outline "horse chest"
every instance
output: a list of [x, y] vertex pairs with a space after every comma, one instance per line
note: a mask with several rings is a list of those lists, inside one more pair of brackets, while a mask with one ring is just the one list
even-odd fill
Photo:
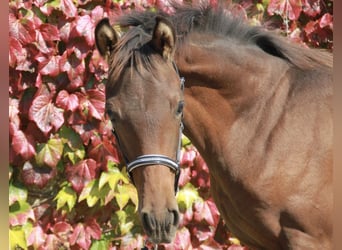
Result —
[[277, 235], [279, 232], [279, 226], [277, 222], [278, 219], [275, 211], [271, 209], [257, 192], [251, 189], [241, 181], [237, 181], [231, 180], [225, 172], [215, 171], [211, 171], [211, 191], [216, 205], [229, 230], [245, 244], [246, 244], [257, 249], [278, 249]]

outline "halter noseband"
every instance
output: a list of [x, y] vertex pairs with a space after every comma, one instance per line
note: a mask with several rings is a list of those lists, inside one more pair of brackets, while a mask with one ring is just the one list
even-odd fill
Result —
[[[162, 165], [168, 167], [175, 172], [175, 181], [174, 185], [175, 195], [178, 191], [178, 183], [180, 175], [180, 158], [182, 142], [182, 133], [184, 126], [181, 120], [179, 130], [179, 135], [178, 146], [176, 154], [176, 161], [164, 155], [156, 154], [150, 154], [139, 156], [134, 160], [130, 162], [127, 157], [124, 153], [121, 147], [119, 137], [114, 128], [112, 131], [116, 139], [116, 141], [120, 149], [122, 155], [126, 164], [126, 168], [128, 175], [133, 183], [133, 179], [131, 173], [134, 169], [145, 166], [156, 165]], [[182, 91], [184, 91], [184, 84], [185, 80], [184, 77], [180, 77], [180, 86]], [[174, 68], [179, 76], [179, 72], [177, 66], [173, 63]]]

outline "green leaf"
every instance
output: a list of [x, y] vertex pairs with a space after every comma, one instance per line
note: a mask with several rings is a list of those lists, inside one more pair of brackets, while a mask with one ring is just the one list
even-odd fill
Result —
[[190, 140], [190, 139], [183, 135], [182, 136], [182, 145], [183, 147], [188, 146], [192, 144]]
[[191, 183], [187, 183], [178, 193], [176, 198], [179, 206], [180, 211], [184, 211], [191, 207], [192, 207], [193, 203], [196, 201], [201, 199], [197, 190]]
[[76, 203], [77, 197], [76, 192], [69, 186], [67, 185], [63, 187], [62, 188], [56, 196], [55, 199], [57, 202], [57, 210], [63, 208], [66, 204], [70, 212]]
[[81, 137], [71, 128], [64, 126], [63, 125], [59, 132], [59, 136], [61, 137], [63, 144], [66, 144], [64, 150], [64, 154], [63, 156], [68, 158], [73, 164], [75, 164], [79, 161], [84, 159], [85, 155], [85, 151]]
[[121, 235], [124, 235], [130, 232], [134, 225], [133, 221], [132, 221], [128, 219], [128, 215], [125, 211], [121, 210], [119, 210], [115, 212], [115, 215], [113, 219], [113, 224], [119, 226], [119, 230]]
[[30, 205], [25, 201], [20, 200], [15, 202], [9, 207], [9, 224], [12, 226], [23, 225], [27, 223], [29, 219], [32, 219], [30, 220], [35, 221], [35, 216], [33, 211]]
[[50, 138], [47, 143], [43, 143], [38, 145], [37, 150], [36, 161], [38, 165], [42, 166], [47, 165], [50, 167], [56, 167], [62, 155], [64, 146], [62, 140], [57, 138]]
[[59, 8], [60, 4], [60, 0], [53, 0], [51, 1], [52, 0], [49, 1], [45, 4], [46, 6], [55, 8]]
[[19, 201], [26, 201], [27, 197], [27, 190], [25, 187], [21, 186], [19, 186], [15, 185], [11, 182], [9, 186], [9, 205], [12, 205], [14, 202]]
[[63, 143], [68, 144], [71, 149], [74, 150], [78, 149], [83, 148], [83, 143], [81, 138], [79, 134], [76, 133], [73, 129], [63, 125], [59, 131], [59, 135], [63, 142]]
[[64, 149], [64, 158], [68, 158], [74, 165], [78, 162], [84, 159], [85, 155], [85, 151], [83, 145], [81, 149], [72, 150], [69, 146], [70, 145], [66, 145]]
[[94, 240], [91, 246], [90, 250], [98, 250], [109, 249], [109, 242], [105, 240], [96, 240], [95, 242]]
[[99, 186], [100, 190], [106, 183], [108, 183], [111, 189], [115, 189], [115, 188], [120, 180], [123, 181], [125, 181], [125, 176], [121, 173], [119, 169], [115, 168], [117, 169], [110, 170], [109, 172], [102, 172], [101, 176], [99, 180]]
[[118, 192], [115, 197], [116, 200], [121, 210], [126, 206], [129, 200], [130, 200], [133, 202], [137, 210], [138, 204], [138, 197], [136, 189], [133, 185], [129, 184], [125, 184], [123, 185], [118, 185], [117, 188]]
[[9, 235], [10, 249], [16, 250], [19, 247], [23, 249], [27, 249], [27, 247], [25, 233], [22, 227], [15, 227], [9, 229]]
[[79, 202], [85, 199], [89, 207], [93, 207], [98, 201], [100, 201], [100, 205], [104, 205], [105, 203], [107, 194], [109, 194], [110, 190], [109, 184], [104, 186], [100, 189], [99, 186], [99, 181], [100, 180], [96, 179], [91, 181], [83, 188], [78, 200]]

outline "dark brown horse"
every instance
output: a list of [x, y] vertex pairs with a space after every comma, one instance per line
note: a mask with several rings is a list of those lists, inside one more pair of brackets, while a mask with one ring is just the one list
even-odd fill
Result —
[[[120, 148], [127, 162], [128, 170], [137, 189], [139, 200], [139, 211], [143, 227], [152, 241], [156, 243], [172, 241], [179, 222], [178, 208], [175, 198], [175, 187], [179, 173], [178, 159], [179, 141], [183, 121], [185, 135], [190, 138], [205, 160], [210, 170], [212, 194], [218, 208], [228, 227], [242, 242], [255, 249], [332, 249], [332, 208], [333, 204], [332, 183], [332, 60], [331, 55], [287, 43], [284, 39], [230, 17], [223, 8], [215, 9], [208, 7], [191, 8], [177, 6], [174, 14], [150, 12], [134, 13], [122, 17], [117, 23], [128, 29], [122, 37], [112, 28], [107, 19], [100, 21], [95, 30], [97, 48], [103, 56], [107, 57], [110, 69], [106, 89], [106, 110], [111, 119]], [[185, 77], [185, 87], [183, 92], [181, 77]]]

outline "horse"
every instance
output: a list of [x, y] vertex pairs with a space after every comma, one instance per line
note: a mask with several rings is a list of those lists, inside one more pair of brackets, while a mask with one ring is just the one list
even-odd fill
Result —
[[116, 22], [123, 32], [118, 32], [112, 27], [108, 18], [98, 21], [95, 30], [96, 46], [100, 54], [107, 59], [109, 68], [106, 86], [106, 112], [111, 120], [117, 144], [126, 162], [128, 173], [137, 190], [139, 202], [138, 211], [143, 228], [152, 243], [172, 243], [180, 218], [176, 198], [179, 174], [180, 140], [182, 132], [190, 139], [208, 165], [213, 199], [230, 232], [251, 249], [332, 249], [332, 215], [333, 203], [332, 180], [332, 54], [294, 44], [274, 32], [250, 25], [238, 18], [232, 16], [227, 9], [211, 7], [206, 3], [199, 6], [175, 5], [172, 14], [161, 11], [135, 11], [121, 16]]

